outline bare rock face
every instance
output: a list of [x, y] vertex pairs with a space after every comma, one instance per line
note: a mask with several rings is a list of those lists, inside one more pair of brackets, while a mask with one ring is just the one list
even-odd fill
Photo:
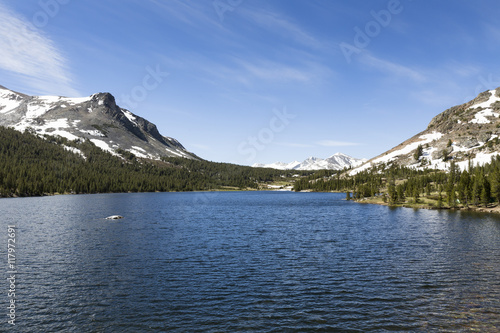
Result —
[[452, 147], [448, 147], [440, 149], [440, 147], [437, 147], [437, 150], [432, 153], [432, 158], [435, 159], [443, 159], [446, 153], [448, 155], [452, 153], [453, 149]]
[[130, 152], [139, 157], [153, 159], [159, 159], [164, 156], [173, 157], [198, 158], [197, 156], [189, 152], [175, 139], [161, 135], [155, 124], [118, 106], [113, 95], [106, 93], [98, 93], [88, 97], [80, 98], [70, 98], [55, 96], [30, 96], [12, 91], [0, 86], [0, 125], [12, 127], [21, 131], [28, 130], [40, 135], [46, 134], [63, 136], [70, 140], [90, 140], [99, 147], [113, 154], [121, 150]]
[[464, 137], [457, 140], [457, 144], [466, 148], [470, 148], [477, 147], [480, 145], [478, 139], [474, 137]]

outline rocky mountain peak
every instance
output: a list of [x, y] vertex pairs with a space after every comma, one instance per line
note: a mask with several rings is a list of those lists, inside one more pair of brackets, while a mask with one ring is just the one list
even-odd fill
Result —
[[113, 95], [109, 93], [105, 92], [107, 93], [97, 93], [91, 96], [91, 101], [93, 105], [98, 106], [102, 106], [106, 107], [110, 109], [114, 109], [118, 108], [119, 109], [116, 103], [116, 101]]
[[[483, 164], [490, 161], [493, 156], [500, 155], [500, 88], [483, 92], [474, 99], [466, 103], [449, 108], [432, 119], [427, 129], [386, 152], [370, 160], [359, 168], [353, 169], [352, 174], [382, 164], [392, 164], [403, 165], [418, 168], [435, 168], [444, 170], [449, 168], [449, 161], [455, 161], [463, 170], [467, 167], [470, 159], [473, 164]], [[421, 145], [421, 153], [417, 152]]]
[[177, 140], [161, 135], [155, 124], [126, 110], [119, 107], [113, 95], [109, 93], [99, 93], [83, 98], [71, 98], [55, 96], [29, 96], [16, 93], [1, 86], [0, 91], [0, 125], [11, 127], [21, 131], [28, 129], [40, 135], [46, 134], [63, 136], [70, 140], [81, 139], [88, 139], [101, 148], [115, 154], [120, 150], [128, 151], [139, 157], [157, 159], [163, 156], [171, 156], [191, 158], [198, 158], [193, 154], [188, 152]]
[[[443, 132], [447, 132], [453, 130], [459, 125], [466, 123], [468, 123], [470, 127], [480, 127], [471, 124], [486, 124], [489, 122], [484, 120], [478, 122], [473, 120], [478, 112], [484, 110], [486, 107], [485, 103], [492, 99], [491, 107], [497, 112], [500, 111], [500, 102], [495, 99], [500, 99], [500, 87], [495, 90], [482, 92], [473, 100], [463, 104], [451, 107], [433, 118], [429, 124], [426, 130], [437, 130]], [[482, 110], [477, 110], [479, 106]], [[492, 114], [490, 117], [494, 117]]]

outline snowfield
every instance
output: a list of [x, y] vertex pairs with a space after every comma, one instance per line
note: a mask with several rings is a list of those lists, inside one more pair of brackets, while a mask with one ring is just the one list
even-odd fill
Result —
[[136, 118], [130, 111], [123, 110], [123, 114], [127, 117], [127, 119], [135, 125], [138, 126]]
[[357, 159], [341, 153], [337, 153], [325, 159], [314, 157], [310, 157], [302, 162], [295, 161], [288, 163], [278, 162], [270, 164], [253, 164], [252, 167], [271, 168], [281, 170], [317, 170], [326, 169], [337, 170], [341, 170], [345, 168], [354, 167], [360, 165], [366, 161], [366, 159]]
[[16, 94], [8, 90], [7, 90], [0, 88], [0, 113], [4, 113], [5, 114], [10, 112], [19, 107], [22, 102], [19, 95]]
[[90, 139], [90, 141], [103, 150], [108, 152], [115, 156], [121, 156], [115, 152], [114, 149], [109, 146], [108, 143], [98, 139]]
[[86, 160], [86, 157], [82, 151], [74, 147], [65, 146], [64, 144], [63, 148], [66, 150], [74, 153], [81, 156], [82, 158]]
[[495, 102], [500, 101], [500, 97], [495, 96], [496, 92], [495, 90], [492, 90], [488, 92], [492, 93], [491, 94], [490, 98], [485, 102], [476, 104], [471, 107], [474, 108], [478, 108], [485, 109], [480, 111], [475, 114], [475, 118], [470, 121], [469, 123], [483, 124], [488, 124], [492, 122], [485, 117], [497, 117], [497, 119], [500, 115], [497, 113], [493, 112], [492, 108], [491, 107]]
[[441, 138], [444, 134], [437, 132], [431, 132], [433, 133], [423, 135], [418, 138], [422, 140], [410, 144], [406, 146], [401, 149], [391, 152], [385, 155], [375, 159], [370, 162], [366, 163], [355, 169], [351, 170], [350, 175], [354, 175], [358, 173], [366, 170], [378, 164], [391, 162], [395, 158], [400, 155], [404, 155], [408, 154], [417, 149], [419, 145], [424, 145], [433, 141]]
[[105, 137], [105, 135], [101, 132], [97, 130], [80, 130], [81, 133], [88, 134], [94, 136]]

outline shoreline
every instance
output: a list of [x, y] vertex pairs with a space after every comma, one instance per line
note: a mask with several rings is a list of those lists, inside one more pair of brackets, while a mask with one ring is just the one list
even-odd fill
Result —
[[[379, 198], [368, 197], [370, 198], [356, 199], [349, 200], [361, 204], [370, 204], [391, 207], [396, 207], [433, 210], [446, 210], [463, 211], [483, 213], [494, 214], [500, 215], [500, 204], [492, 204], [491, 207], [484, 207], [470, 206], [466, 207], [462, 206], [452, 207], [447, 206], [437, 207], [435, 204], [422, 202], [420, 203], [408, 203], [408, 202], [396, 204], [390, 204]], [[46, 193], [42, 195], [32, 196], [20, 196], [0, 197], [0, 199], [29, 198], [38, 197], [42, 197], [74, 195], [109, 194], [115, 194], [119, 193], [123, 194], [132, 193], [181, 193], [224, 192], [252, 192], [256, 191], [273, 192], [296, 192], [287, 190], [286, 191], [266, 188], [255, 189], [251, 188], [241, 189], [227, 187], [223, 188], [206, 190], [182, 191], [166, 191], [144, 192], [111, 192], [89, 193], [51, 193], [53, 194]], [[346, 193], [339, 191], [333, 191], [331, 192], [323, 192], [326, 193]], [[307, 192], [315, 192], [313, 191], [301, 191], [296, 193]]]
[[454, 207], [444, 206], [439, 208], [434, 205], [430, 205], [425, 203], [409, 203], [391, 204], [384, 202], [381, 199], [366, 198], [362, 199], [352, 199], [351, 201], [362, 204], [372, 204], [385, 206], [390, 207], [397, 207], [418, 209], [437, 210], [445, 210], [462, 211], [483, 213], [494, 214], [500, 214], [500, 205], [495, 204], [490, 207], [486, 207], [468, 206], [469, 207], [461, 206]]
[[107, 192], [85, 193], [72, 193], [68, 192], [62, 193], [45, 193], [41, 195], [31, 195], [21, 196], [17, 195], [9, 196], [0, 196], [0, 200], [5, 199], [37, 198], [59, 196], [85, 195], [108, 194], [129, 194], [164, 193], [193, 193], [216, 192], [254, 192], [258, 191], [271, 192], [294, 192], [290, 190], [285, 190], [262, 188], [247, 188], [241, 189], [234, 187], [229, 187], [214, 189], [197, 190], [181, 191], [148, 191], [142, 192], [138, 191], [136, 192], [132, 191], [116, 192]]

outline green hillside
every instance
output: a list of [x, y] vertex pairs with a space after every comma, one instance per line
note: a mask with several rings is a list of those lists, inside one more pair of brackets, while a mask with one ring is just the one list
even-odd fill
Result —
[[161, 161], [143, 160], [126, 151], [118, 150], [122, 157], [114, 156], [102, 150], [89, 141], [70, 141], [64, 138], [47, 136], [41, 138], [29, 133], [22, 133], [12, 129], [0, 127], [0, 197], [25, 196], [36, 196], [59, 193], [95, 193], [173, 191], [215, 190], [230, 187], [236, 189], [257, 189], [259, 183], [281, 179], [287, 172], [269, 169], [262, 169], [223, 163], [218, 163], [177, 158], [165, 158]]

